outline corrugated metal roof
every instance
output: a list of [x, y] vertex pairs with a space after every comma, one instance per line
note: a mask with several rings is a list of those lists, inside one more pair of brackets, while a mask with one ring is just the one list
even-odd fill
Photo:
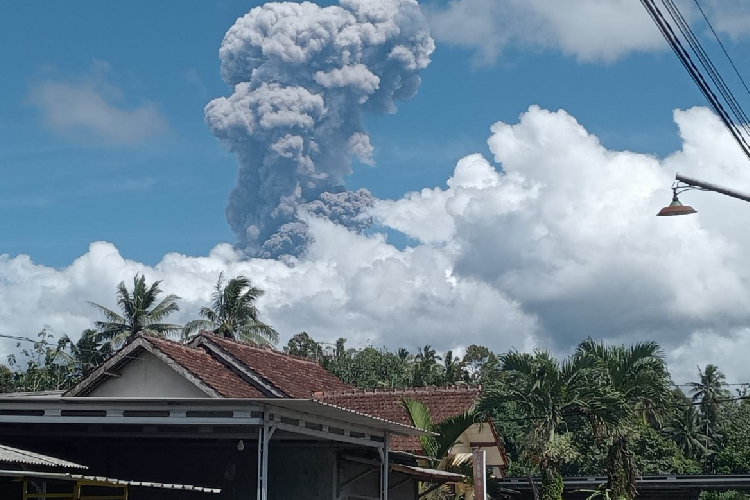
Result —
[[86, 469], [87, 467], [82, 465], [29, 451], [11, 447], [10, 446], [0, 445], [0, 463], [22, 464], [40, 466], [54, 467], [73, 468]]
[[217, 494], [221, 493], [221, 489], [181, 484], [174, 484], [151, 482], [121, 480], [113, 478], [98, 476], [89, 476], [65, 473], [54, 473], [40, 472], [18, 471], [0, 470], [0, 477], [27, 478], [34, 478], [63, 481], [83, 481], [101, 486], [127, 486], [174, 490], [191, 491], [206, 493]]

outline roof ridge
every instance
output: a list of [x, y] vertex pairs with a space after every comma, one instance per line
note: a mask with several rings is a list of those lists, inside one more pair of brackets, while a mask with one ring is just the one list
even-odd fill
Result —
[[163, 350], [159, 344], [161, 342], [168, 344], [172, 347], [178, 347], [197, 357], [203, 354], [210, 356], [205, 350], [183, 343], [164, 338], [149, 336], [140, 336], [146, 341], [175, 364], [203, 383], [217, 394], [222, 397], [221, 390], [213, 384], [205, 374], [192, 369], [184, 363]]
[[478, 391], [482, 392], [482, 386], [478, 384], [476, 385], [429, 386], [421, 387], [391, 388], [359, 388], [342, 390], [326, 391], [317, 391], [314, 393], [315, 397], [328, 397], [356, 395], [399, 394], [443, 393], [466, 393]]
[[176, 346], [184, 348], [187, 350], [193, 351], [198, 350], [190, 345], [189, 344], [170, 339], [153, 336], [141, 335], [140, 337], [146, 341], [153, 344], [160, 342], [164, 342]]
[[268, 346], [234, 339], [230, 339], [223, 337], [213, 336], [209, 334], [204, 334], [207, 338], [212, 340], [217, 338], [221, 341], [234, 344], [244, 348], [257, 349], [269, 353], [282, 356], [299, 361], [320, 366], [320, 363], [316, 360], [309, 358], [292, 354], [276, 349], [272, 346]]

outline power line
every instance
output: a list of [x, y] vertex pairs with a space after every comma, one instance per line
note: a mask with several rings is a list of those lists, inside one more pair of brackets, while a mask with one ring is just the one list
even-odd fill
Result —
[[[750, 129], [748, 125], [749, 120], [724, 80], [688, 23], [676, 5], [673, 0], [662, 0], [672, 19], [676, 24], [703, 67], [707, 72], [709, 77], [716, 87], [726, 103], [728, 104], [739, 124], [744, 130], [746, 134], [750, 134]], [[744, 136], [741, 136], [746, 146], [748, 145]], [[733, 124], [737, 127], [737, 122]]]
[[699, 89], [746, 156], [750, 159], [750, 147], [743, 131], [750, 136], [750, 131], [747, 116], [715, 67], [688, 24], [672, 0], [661, 0], [669, 15], [689, 46], [693, 51], [719, 93], [730, 108], [736, 119], [736, 124], [694, 61], [670, 23], [656, 4], [656, 0], [641, 0], [642, 4], [646, 9], [669, 45]]
[[750, 95], [750, 89], [741, 75], [717, 33], [713, 27], [707, 16], [698, 1], [699, 0], [693, 0], [702, 15], [707, 24], [725, 55], [729, 61], [736, 74], [740, 80], [748, 94]]

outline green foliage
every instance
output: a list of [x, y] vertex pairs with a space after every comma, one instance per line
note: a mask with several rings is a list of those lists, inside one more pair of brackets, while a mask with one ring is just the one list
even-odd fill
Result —
[[158, 297], [162, 292], [159, 286], [162, 281], [157, 281], [148, 286], [143, 275], [136, 274], [133, 280], [133, 288], [131, 293], [123, 282], [119, 283], [116, 294], [117, 302], [122, 314], [95, 303], [89, 302], [91, 306], [98, 310], [104, 317], [106, 321], [96, 321], [95, 324], [103, 339], [110, 341], [115, 347], [130, 341], [140, 334], [164, 337], [177, 332], [182, 328], [176, 325], [162, 322], [166, 317], [180, 310], [177, 301], [180, 297], [169, 295], [157, 303]]
[[541, 471], [542, 477], [542, 482], [540, 490], [540, 494], [541, 500], [562, 500], [562, 495], [564, 488], [564, 484], [562, 475], [556, 468], [543, 466]]
[[626, 410], [619, 419], [608, 424], [594, 420], [590, 421], [595, 436], [606, 442], [608, 447], [604, 467], [607, 472], [609, 488], [616, 499], [633, 499], [636, 494], [635, 482], [636, 478], [635, 464], [629, 448], [629, 442], [632, 438], [627, 431], [638, 421], [645, 423], [660, 423], [666, 415], [665, 403], [669, 400], [669, 377], [663, 353], [659, 345], [653, 342], [643, 342], [627, 347], [621, 345], [607, 346], [602, 342], [596, 343], [589, 337], [578, 346], [575, 356], [580, 362], [592, 366], [596, 382], [608, 391], [619, 396], [626, 404]]
[[727, 490], [722, 492], [716, 491], [702, 491], [699, 496], [699, 500], [746, 500], [750, 497], [738, 491], [734, 490]]
[[501, 357], [502, 369], [508, 376], [504, 383], [494, 385], [487, 389], [478, 411], [487, 416], [496, 416], [499, 408], [512, 402], [516, 410], [528, 419], [521, 447], [522, 455], [528, 462], [537, 466], [542, 478], [542, 499], [560, 499], [562, 494], [561, 467], [577, 459], [571, 433], [559, 431], [566, 419], [577, 416], [600, 427], [614, 427], [629, 414], [624, 399], [605, 384], [597, 383], [599, 375], [592, 357], [575, 356], [560, 363], [546, 351], [536, 351], [532, 354], [511, 351]]
[[19, 343], [16, 347], [20, 349], [20, 355], [12, 354], [8, 356], [8, 369], [13, 371], [11, 377], [4, 382], [4, 390], [8, 392], [33, 392], [49, 390], [58, 390], [70, 387], [74, 379], [74, 375], [69, 364], [58, 345], [54, 340], [54, 336], [43, 329], [37, 336], [37, 340], [30, 346]]
[[[470, 383], [480, 383], [499, 373], [497, 369], [497, 358], [485, 348], [472, 346], [473, 350], [482, 349], [488, 353], [486, 366], [482, 367], [474, 360], [474, 368], [468, 368], [471, 364], [466, 357], [461, 359], [450, 351], [446, 352], [444, 357], [438, 355], [434, 349], [428, 345], [418, 349], [414, 355], [404, 348], [395, 351], [369, 346], [359, 349], [346, 349], [346, 339], [340, 338], [335, 345], [319, 349], [319, 359], [322, 366], [345, 382], [360, 388], [370, 388], [387, 387], [395, 388], [452, 385]], [[314, 349], [315, 341], [311, 338], [295, 336], [285, 349], [290, 352]], [[470, 370], [475, 370], [473, 376]]]
[[716, 472], [726, 474], [747, 474], [750, 469], [750, 400], [743, 400], [738, 404], [724, 405], [717, 414], [724, 433], [723, 442], [715, 457], [715, 464]]
[[[402, 406], [409, 417], [412, 425], [420, 429], [437, 433], [437, 436], [420, 436], [419, 438], [423, 451], [426, 456], [440, 460], [445, 459], [452, 448], [466, 430], [476, 422], [476, 417], [472, 410], [449, 417], [435, 424], [432, 420], [429, 408], [419, 400], [403, 399]], [[443, 469], [447, 469], [446, 464], [441, 464]]]
[[182, 329], [183, 338], [187, 339], [192, 335], [204, 330], [221, 337], [240, 340], [262, 344], [277, 343], [279, 336], [278, 331], [260, 320], [260, 314], [256, 304], [257, 300], [264, 295], [265, 291], [253, 285], [250, 279], [244, 276], [233, 278], [224, 284], [224, 276], [220, 273], [212, 297], [211, 307], [202, 307], [199, 312], [201, 318], [189, 322]]
[[412, 385], [412, 375], [409, 362], [401, 358], [396, 354], [386, 350], [369, 347], [359, 350], [345, 350], [342, 343], [337, 348], [337, 353], [327, 353], [321, 363], [327, 369], [345, 382], [361, 388], [394, 387], [406, 387]]
[[73, 343], [66, 334], [55, 343], [54, 336], [45, 330], [37, 333], [37, 340], [30, 340], [29, 345], [19, 342], [16, 346], [19, 350], [18, 354], [10, 354], [7, 359], [7, 366], [0, 364], [0, 393], [13, 392], [32, 392], [50, 390], [64, 390], [69, 388], [85, 373], [105, 360], [111, 353], [111, 344], [103, 340], [97, 330], [85, 330], [77, 342]]
[[14, 391], [15, 387], [14, 377], [14, 373], [8, 366], [0, 364], [0, 393], [8, 393]]
[[58, 343], [58, 349], [62, 356], [66, 357], [71, 371], [74, 378], [80, 378], [104, 362], [107, 358], [113, 354], [112, 344], [104, 339], [101, 333], [96, 330], [90, 329], [86, 329], [82, 333], [78, 341], [74, 343], [67, 335], [63, 335]]
[[323, 357], [323, 347], [315, 341], [307, 332], [303, 331], [293, 336], [284, 348], [284, 352], [294, 355], [318, 360]]
[[693, 401], [699, 403], [701, 418], [701, 427], [705, 430], [705, 435], [712, 440], [716, 440], [720, 438], [719, 412], [723, 401], [730, 397], [730, 393], [726, 388], [726, 378], [716, 365], [708, 364], [704, 370], [698, 369], [699, 381], [690, 383], [692, 397]]
[[641, 423], [627, 430], [629, 448], [632, 454], [635, 467], [641, 474], [699, 474], [701, 470], [699, 463], [694, 460], [685, 457], [679, 449], [676, 442], [669, 434], [661, 432], [646, 424]]

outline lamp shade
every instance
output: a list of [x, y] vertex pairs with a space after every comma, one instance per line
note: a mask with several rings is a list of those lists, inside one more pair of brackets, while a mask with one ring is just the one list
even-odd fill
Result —
[[657, 216], [667, 216], [686, 215], [696, 213], [696, 210], [690, 206], [684, 205], [680, 202], [676, 195], [675, 195], [670, 205], [661, 209]]

